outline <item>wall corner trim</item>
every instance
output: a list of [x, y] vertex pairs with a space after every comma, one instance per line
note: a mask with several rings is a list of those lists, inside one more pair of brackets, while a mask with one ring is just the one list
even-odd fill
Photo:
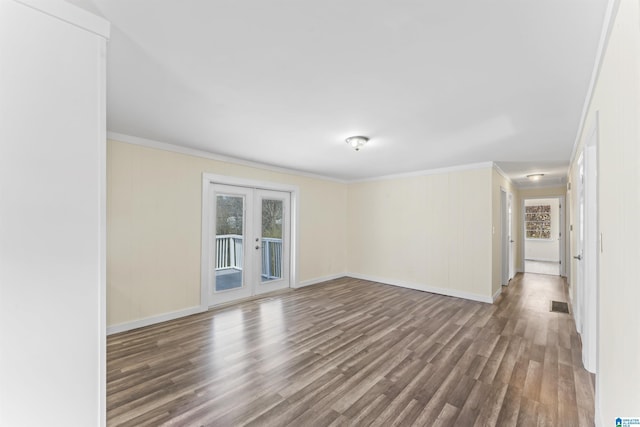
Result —
[[330, 275], [312, 279], [301, 281], [296, 284], [291, 286], [291, 288], [296, 289], [317, 284], [320, 284], [332, 280], [338, 279], [347, 276], [346, 272], [340, 274]]
[[487, 296], [453, 289], [430, 286], [425, 284], [386, 278], [355, 273], [348, 273], [347, 276], [352, 278], [364, 280], [395, 286], [407, 288], [441, 295], [459, 298], [486, 303], [491, 304], [494, 302], [491, 296]]
[[492, 297], [492, 302], [495, 303], [495, 302], [501, 294], [502, 292], [502, 285], [494, 294]]
[[462, 171], [482, 169], [488, 169], [494, 166], [494, 162], [481, 162], [479, 163], [463, 164], [454, 166], [431, 169], [395, 174], [374, 177], [350, 180], [349, 183], [354, 183], [392, 180], [397, 179], [442, 174]]
[[26, 6], [85, 30], [93, 33], [106, 39], [110, 39], [110, 23], [105, 19], [81, 8], [65, 1], [55, 0], [13, 0]]
[[508, 175], [494, 162], [492, 162], [493, 168], [499, 174], [509, 182], [509, 184], [514, 185], [516, 185], [514, 183]]

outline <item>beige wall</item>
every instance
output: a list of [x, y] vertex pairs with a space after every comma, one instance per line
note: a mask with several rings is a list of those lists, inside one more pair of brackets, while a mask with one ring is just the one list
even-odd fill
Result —
[[[501, 291], [502, 281], [502, 217], [501, 194], [502, 189], [513, 194], [512, 205], [514, 216], [517, 212], [515, 209], [518, 202], [518, 192], [514, 185], [501, 174], [494, 169], [492, 171], [492, 204], [491, 208], [492, 212], [492, 225], [493, 229], [492, 242], [492, 296]], [[514, 238], [516, 247], [515, 253], [517, 253], [517, 249], [520, 244], [521, 240]], [[517, 222], [514, 217], [512, 226], [516, 228]]]
[[492, 169], [488, 168], [349, 184], [348, 207], [348, 270], [351, 274], [384, 282], [390, 282], [424, 290], [434, 290], [449, 294], [487, 300], [492, 296], [491, 279], [491, 252], [486, 249], [491, 246], [492, 207], [491, 202], [491, 185]]
[[201, 199], [202, 173], [204, 172], [299, 186], [300, 193], [298, 281], [303, 283], [346, 273], [346, 219], [347, 185], [342, 183], [281, 173], [113, 141], [109, 141], [107, 157], [108, 179], [107, 236], [108, 240], [107, 291], [108, 325], [112, 326], [200, 306]]
[[[492, 176], [492, 168], [478, 169], [371, 182], [347, 184], [272, 171], [109, 140], [107, 157], [108, 173], [108, 288], [107, 292], [108, 326], [115, 327], [200, 307], [201, 193], [202, 172], [299, 186], [300, 191], [298, 285], [349, 273], [416, 288], [488, 301], [495, 292], [493, 285], [492, 252], [485, 250], [492, 242]], [[499, 213], [496, 227], [499, 231]]]
[[[640, 416], [640, 330], [638, 308], [640, 289], [637, 264], [640, 259], [640, 189], [640, 12], [637, 1], [622, 0], [614, 22], [581, 136], [577, 154], [581, 152], [590, 131], [595, 126], [597, 114], [599, 118], [599, 151], [598, 190], [599, 230], [603, 236], [599, 264], [598, 370], [596, 381], [600, 419], [604, 425], [612, 425], [616, 416]], [[576, 156], [572, 164], [572, 175], [575, 176]]]

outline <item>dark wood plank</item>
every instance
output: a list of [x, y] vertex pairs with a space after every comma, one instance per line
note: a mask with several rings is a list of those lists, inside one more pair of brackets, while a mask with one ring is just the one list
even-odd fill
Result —
[[562, 279], [528, 274], [515, 277], [494, 306], [351, 278], [338, 279], [314, 286], [233, 305], [149, 327], [110, 336], [107, 345], [107, 414], [109, 426], [204, 425], [311, 425], [315, 426], [378, 425], [456, 425], [465, 426], [520, 425], [593, 425], [593, 376], [581, 368], [580, 341], [570, 315], [548, 312], [548, 300], [566, 300], [566, 284]]

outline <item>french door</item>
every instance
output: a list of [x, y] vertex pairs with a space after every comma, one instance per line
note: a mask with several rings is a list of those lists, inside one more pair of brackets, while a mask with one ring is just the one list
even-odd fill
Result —
[[207, 260], [208, 302], [210, 306], [228, 302], [267, 292], [290, 287], [290, 210], [291, 198], [290, 193], [211, 183], [206, 203], [209, 203], [209, 244]]

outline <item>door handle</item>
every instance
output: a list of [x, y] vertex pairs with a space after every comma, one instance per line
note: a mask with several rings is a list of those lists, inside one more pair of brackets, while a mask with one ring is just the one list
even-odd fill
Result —
[[580, 261], [582, 258], [582, 256], [580, 255], [576, 255], [578, 256], [573, 256], [573, 258]]
[[510, 240], [510, 243], [514, 243], [515, 241], [514, 240]]

